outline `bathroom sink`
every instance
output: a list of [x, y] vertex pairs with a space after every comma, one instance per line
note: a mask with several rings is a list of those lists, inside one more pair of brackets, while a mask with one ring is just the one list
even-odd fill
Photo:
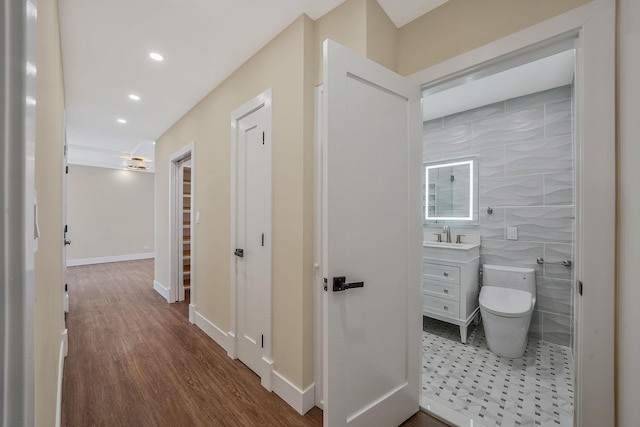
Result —
[[446, 260], [460, 262], [467, 262], [479, 256], [480, 243], [452, 243], [429, 241], [423, 241], [423, 256], [430, 259], [437, 260]]
[[423, 241], [423, 247], [436, 248], [450, 249], [459, 250], [470, 250], [480, 245], [476, 243], [451, 243], [431, 241]]

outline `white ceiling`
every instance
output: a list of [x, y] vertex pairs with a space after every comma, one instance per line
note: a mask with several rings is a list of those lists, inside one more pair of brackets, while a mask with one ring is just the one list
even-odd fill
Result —
[[[345, 0], [112, 0], [108, 1], [62, 0], [59, 4], [66, 104], [67, 137], [71, 163], [79, 163], [89, 157], [99, 156], [113, 167], [122, 167], [125, 157], [134, 155], [152, 158], [154, 141], [201, 99], [300, 15], [304, 13], [316, 20]], [[396, 25], [402, 25], [440, 4], [444, 0], [380, 0], [381, 5]], [[164, 62], [154, 62], [147, 55], [152, 51], [160, 52], [165, 58]], [[127, 96], [132, 93], [141, 97], [140, 101], [132, 101]], [[127, 119], [127, 124], [117, 123], [118, 118]]]
[[429, 95], [430, 90], [425, 91], [425, 96], [422, 103], [423, 120], [429, 120], [442, 117], [497, 102], [518, 97], [565, 85], [571, 84], [574, 77], [574, 68], [575, 59], [573, 50], [568, 50], [476, 80], [468, 81], [461, 85]]
[[[128, 157], [137, 156], [154, 159], [154, 141], [200, 100], [287, 26], [303, 13], [316, 20], [345, 0], [112, 0], [108, 1], [62, 0], [59, 2], [66, 105], [67, 137], [70, 163], [121, 168]], [[398, 28], [448, 0], [377, 0]], [[482, 105], [492, 102], [495, 90], [480, 90], [476, 95], [462, 94], [460, 88], [454, 88], [450, 100], [434, 103], [461, 111], [461, 105], [451, 106], [451, 102], [474, 100]], [[536, 72], [523, 80], [535, 83], [558, 67], [552, 64], [542, 66], [546, 73]], [[162, 62], [152, 61], [148, 55], [151, 51], [160, 52], [166, 59]], [[141, 96], [139, 101], [129, 100], [129, 93]], [[479, 85], [480, 89], [488, 88], [488, 77]], [[127, 119], [127, 124], [117, 123], [118, 118]], [[513, 86], [501, 82], [497, 87]]]

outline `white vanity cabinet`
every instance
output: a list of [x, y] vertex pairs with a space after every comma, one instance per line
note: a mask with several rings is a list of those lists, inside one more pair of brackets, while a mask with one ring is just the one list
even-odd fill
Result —
[[423, 315], [453, 324], [458, 325], [460, 329], [461, 341], [466, 344], [468, 326], [478, 314], [479, 308], [479, 244], [461, 244], [429, 243], [425, 242], [423, 252], [423, 278], [422, 283], [423, 305]]

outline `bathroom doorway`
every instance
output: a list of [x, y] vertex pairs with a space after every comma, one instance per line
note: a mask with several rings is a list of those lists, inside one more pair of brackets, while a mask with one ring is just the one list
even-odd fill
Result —
[[[425, 166], [424, 204], [425, 208], [424, 238], [425, 244], [423, 262], [422, 406], [443, 416], [449, 412], [485, 426], [556, 423], [562, 425], [573, 425], [573, 287], [575, 262], [575, 139], [574, 114], [575, 50], [572, 39], [522, 56], [516, 62], [500, 63], [479, 70], [458, 81], [426, 88], [423, 92], [423, 159]], [[524, 355], [514, 358], [499, 356], [489, 349], [485, 332], [486, 322], [480, 321], [478, 298], [484, 263], [531, 269], [535, 272], [536, 291], [527, 303], [533, 310], [524, 311], [523, 322], [530, 323]], [[452, 242], [457, 240], [473, 248], [454, 251], [438, 247], [437, 241]], [[459, 164], [471, 157], [476, 167], [471, 183]], [[512, 302], [505, 310], [516, 310]]]
[[[474, 232], [480, 245], [479, 263], [513, 264], [540, 252], [528, 261], [535, 270], [538, 281], [536, 308], [530, 329], [536, 348], [526, 349], [537, 358], [555, 359], [544, 368], [517, 366], [517, 359], [498, 361], [492, 353], [486, 353], [486, 358], [475, 353], [470, 357], [464, 353], [486, 345], [482, 324], [469, 323], [467, 344], [462, 345], [459, 326], [426, 317], [424, 326], [444, 343], [424, 343], [433, 359], [424, 360], [423, 388], [429, 388], [441, 373], [445, 378], [437, 387], [442, 399], [421, 398], [423, 408], [459, 425], [518, 425], [554, 419], [561, 423], [582, 425], [587, 418], [589, 425], [607, 424], [613, 417], [613, 399], [602, 390], [613, 392], [613, 342], [589, 328], [604, 328], [613, 334], [613, 242], [609, 239], [606, 251], [593, 240], [603, 226], [613, 234], [614, 223], [605, 212], [614, 209], [614, 199], [606, 194], [614, 188], [614, 150], [613, 113], [602, 113], [602, 103], [613, 109], [612, 60], [606, 49], [612, 41], [611, 14], [596, 5], [546, 25], [539, 25], [413, 75], [412, 80], [422, 83], [426, 94], [423, 103], [429, 108], [428, 99], [469, 82], [480, 81], [507, 70], [575, 48], [571, 82], [499, 99], [430, 117], [424, 125], [423, 133], [435, 138], [425, 151], [426, 161], [442, 161], [472, 154], [473, 146], [485, 151], [479, 160], [480, 175], [478, 224], [450, 228], [450, 236], [463, 235], [463, 242], [474, 242]], [[574, 406], [559, 399], [536, 400], [536, 391], [529, 386], [513, 393], [506, 383], [528, 382], [519, 375], [534, 370], [534, 386], [542, 378], [559, 377], [562, 383], [548, 386], [574, 395]], [[471, 392], [464, 390], [457, 372], [449, 373], [449, 365], [456, 365], [460, 370], [480, 374], [472, 380]], [[578, 293], [584, 280], [589, 280], [596, 295]], [[435, 240], [434, 232], [442, 232], [442, 223], [439, 229], [425, 227], [425, 240]], [[520, 199], [521, 206], [502, 199], [508, 190]], [[529, 78], [533, 82], [548, 78], [549, 67]], [[585, 16], [599, 16], [599, 24], [585, 24]], [[424, 179], [424, 205], [429, 206], [429, 190]], [[503, 131], [518, 130], [520, 138], [510, 139]], [[574, 361], [572, 376], [562, 376], [570, 372], [565, 359]], [[444, 357], [439, 361], [435, 349], [443, 349]], [[559, 354], [547, 345], [562, 345]], [[604, 222], [595, 221], [595, 212], [599, 212]], [[535, 417], [526, 418], [527, 405]], [[565, 259], [573, 263], [570, 269], [562, 263]], [[565, 142], [553, 146], [553, 137]], [[607, 377], [594, 372], [607, 369]], [[567, 125], [574, 133], [567, 137]], [[509, 125], [503, 121], [511, 113]], [[601, 91], [600, 82], [608, 89]], [[601, 160], [607, 167], [598, 166]]]

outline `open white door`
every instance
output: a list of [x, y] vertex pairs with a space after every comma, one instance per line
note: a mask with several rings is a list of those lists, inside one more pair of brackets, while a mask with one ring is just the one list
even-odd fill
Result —
[[[324, 43], [324, 76], [325, 98], [323, 110], [323, 273], [327, 289], [323, 310], [324, 426], [391, 426], [400, 424], [419, 410], [419, 353], [421, 324], [420, 305], [420, 260], [422, 240], [420, 182], [422, 162], [420, 108], [420, 93], [417, 85], [381, 66], [327, 39]], [[338, 291], [340, 276], [353, 286], [364, 285]]]

